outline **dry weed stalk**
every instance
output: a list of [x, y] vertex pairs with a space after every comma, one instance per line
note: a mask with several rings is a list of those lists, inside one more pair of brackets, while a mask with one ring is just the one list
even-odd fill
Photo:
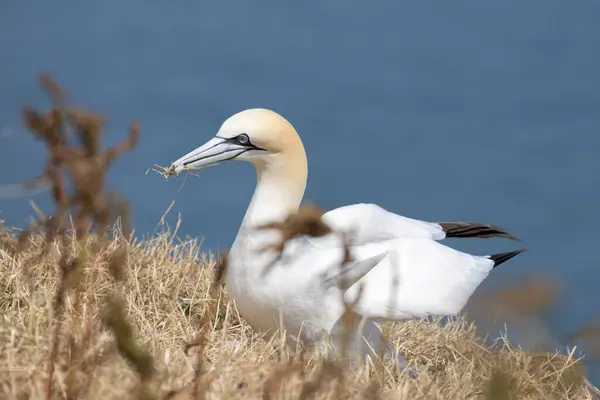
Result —
[[546, 310], [553, 304], [561, 290], [561, 285], [556, 279], [552, 279], [548, 276], [536, 275], [521, 280], [515, 283], [507, 285], [491, 293], [487, 294], [473, 306], [473, 311], [485, 314], [500, 314], [509, 317], [520, 317], [537, 314]]
[[285, 246], [292, 239], [301, 235], [305, 235], [313, 237], [322, 237], [333, 232], [327, 224], [322, 221], [323, 210], [313, 203], [303, 204], [295, 213], [292, 213], [283, 220], [264, 224], [256, 228], [259, 230], [277, 230], [282, 234], [279, 242], [265, 246], [261, 251], [275, 251], [276, 255], [272, 262], [266, 266], [263, 272], [263, 277], [272, 269], [275, 264], [281, 260]]
[[[100, 115], [90, 111], [66, 106], [66, 91], [49, 75], [43, 73], [40, 77], [40, 84], [54, 103], [54, 107], [44, 114], [29, 106], [23, 108], [24, 123], [33, 135], [45, 143], [48, 155], [44, 173], [32, 183], [49, 182], [52, 188], [52, 198], [56, 207], [54, 214], [32, 225], [19, 236], [19, 252], [25, 249], [32, 234], [38, 232], [45, 234], [45, 246], [34, 260], [48, 253], [52, 244], [58, 239], [61, 257], [58, 264], [60, 275], [59, 285], [54, 297], [53, 309], [54, 330], [48, 364], [46, 387], [46, 399], [52, 398], [55, 367], [59, 361], [63, 322], [67, 320], [65, 302], [69, 293], [74, 295], [70, 316], [70, 327], [64, 335], [67, 348], [62, 364], [66, 371], [66, 398], [77, 398], [89, 387], [92, 377], [89, 359], [101, 359], [93, 356], [84, 362], [84, 354], [92, 338], [99, 333], [100, 327], [89, 310], [86, 318], [80, 314], [83, 307], [90, 307], [94, 304], [90, 299], [84, 300], [86, 289], [95, 285], [94, 275], [99, 265], [93, 265], [91, 275], [86, 277], [86, 270], [95, 255], [88, 252], [84, 243], [88, 240], [90, 231], [95, 226], [98, 232], [97, 238], [102, 241], [109, 222], [110, 211], [103, 198], [105, 177], [111, 163], [121, 155], [135, 146], [139, 133], [138, 122], [131, 124], [129, 137], [118, 146], [101, 151], [101, 141], [103, 120]], [[116, 294], [107, 301], [107, 324], [115, 334], [118, 350], [135, 365], [143, 382], [147, 381], [152, 369], [149, 365], [149, 357], [136, 347], [125, 319], [121, 303]], [[124, 276], [115, 272], [123, 267], [125, 259], [120, 248], [109, 264], [116, 279], [121, 280]], [[71, 214], [72, 236], [67, 230], [67, 214]], [[68, 191], [65, 177], [70, 179], [72, 190]], [[79, 144], [71, 144], [73, 135]], [[83, 383], [79, 382], [79, 375], [85, 376]], [[83, 325], [81, 331], [77, 332], [78, 325]]]

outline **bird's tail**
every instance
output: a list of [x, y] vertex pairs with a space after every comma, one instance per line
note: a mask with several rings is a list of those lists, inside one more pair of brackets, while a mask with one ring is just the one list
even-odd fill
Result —
[[527, 250], [525, 249], [522, 249], [514, 251], [494, 254], [487, 256], [487, 258], [492, 260], [494, 263], [494, 268], [507, 261], [521, 253]]

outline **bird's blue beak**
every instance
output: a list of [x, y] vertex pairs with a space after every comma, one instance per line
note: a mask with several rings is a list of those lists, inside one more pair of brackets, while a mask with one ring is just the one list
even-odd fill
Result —
[[170, 169], [173, 173], [178, 174], [185, 170], [200, 169], [204, 167], [215, 165], [223, 161], [230, 160], [235, 158], [249, 149], [233, 140], [215, 137], [203, 145], [183, 156], [171, 164]]

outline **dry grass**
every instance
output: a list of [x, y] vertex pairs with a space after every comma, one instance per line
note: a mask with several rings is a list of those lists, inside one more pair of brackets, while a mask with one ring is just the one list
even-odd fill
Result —
[[[346, 376], [340, 387], [344, 398], [362, 398], [367, 392], [382, 398], [449, 399], [482, 398], [491, 390], [514, 393], [513, 398], [592, 398], [591, 389], [586, 386], [580, 365], [571, 357], [545, 354], [529, 354], [505, 347], [493, 351], [478, 344], [473, 328], [460, 320], [441, 326], [424, 320], [386, 326], [386, 331], [407, 357], [425, 371], [424, 376], [416, 380], [398, 376], [392, 368], [366, 368]], [[196, 336], [202, 320], [213, 304], [211, 290], [215, 264], [200, 254], [196, 240], [182, 243], [167, 234], [163, 234], [149, 242], [127, 244], [128, 252], [121, 291], [127, 318], [132, 326], [133, 334], [152, 357], [155, 371], [147, 388], [159, 399], [191, 383], [196, 374], [194, 354], [186, 355], [186, 345]], [[0, 247], [0, 340], [5, 344], [0, 359], [0, 397], [13, 399], [44, 398], [48, 359], [52, 346], [52, 317], [55, 291], [60, 284], [60, 272], [57, 268], [61, 255], [55, 247], [29, 270], [29, 283], [23, 276], [23, 263], [44, 249], [45, 243], [42, 237], [34, 236], [26, 254], [15, 254], [14, 239], [5, 238]], [[283, 381], [282, 393], [271, 398], [302, 398], [301, 392], [315, 390], [318, 398], [334, 398], [336, 383], [343, 378], [332, 365], [323, 366], [317, 355], [307, 355], [303, 363], [297, 360], [277, 343], [266, 343], [244, 323], [225, 294], [219, 294], [217, 311], [207, 324], [208, 341], [204, 353], [204, 364], [200, 373], [208, 398], [262, 398], [266, 389], [276, 392]], [[57, 398], [67, 398], [67, 387], [87, 387], [76, 397], [100, 399], [131, 398], [139, 389], [139, 379], [135, 368], [120, 356], [113, 336], [108, 329], [98, 325], [78, 362], [85, 364], [75, 376], [69, 376], [65, 352], [69, 351], [68, 340], [62, 343], [56, 365], [53, 390]], [[114, 282], [107, 270], [109, 257], [123, 244], [115, 242], [98, 252], [96, 260], [86, 267], [88, 275], [93, 269], [104, 271], [97, 278], [88, 301], [75, 310], [73, 295], [66, 297], [66, 315], [80, 315], [76, 326], [71, 325], [72, 317], [63, 321], [62, 335], [74, 334], [79, 341], [88, 318], [100, 319], [106, 297], [112, 293]], [[90, 251], [102, 241], [91, 235], [84, 243], [71, 242], [72, 247], [81, 246]], [[496, 393], [486, 398], [512, 398]]]
[[[354, 372], [344, 372], [340, 363], [309, 353], [290, 354], [277, 338], [267, 343], [244, 322], [222, 288], [221, 280], [226, 267], [226, 256], [215, 261], [200, 253], [197, 240], [181, 241], [167, 229], [151, 240], [136, 242], [123, 233], [127, 215], [125, 203], [103, 191], [104, 176], [112, 160], [135, 145], [139, 127], [132, 125], [129, 139], [116, 148], [100, 151], [101, 118], [93, 113], [65, 106], [65, 91], [47, 75], [40, 81], [56, 104], [46, 115], [27, 107], [24, 111], [25, 121], [30, 130], [47, 144], [49, 159], [41, 179], [52, 185], [56, 211], [50, 218], [40, 214], [40, 220], [19, 235], [0, 229], [0, 397], [11, 399], [45, 398], [86, 399], [138, 398], [151, 399], [238, 398], [319, 398], [498, 399], [595, 398], [597, 390], [588, 384], [579, 361], [570, 356], [526, 353], [511, 348], [506, 342], [492, 348], [485, 347], [476, 339], [474, 327], [459, 319], [442, 326], [436, 322], [418, 321], [383, 326], [388, 336], [424, 374], [417, 379], [410, 379], [389, 365], [368, 364]], [[291, 238], [298, 232], [317, 236], [328, 230], [320, 225], [320, 210], [308, 207], [275, 227]], [[70, 144], [66, 123], [75, 129], [80, 146]], [[124, 217], [112, 232], [106, 230], [112, 214]], [[71, 191], [65, 183], [70, 177]]]

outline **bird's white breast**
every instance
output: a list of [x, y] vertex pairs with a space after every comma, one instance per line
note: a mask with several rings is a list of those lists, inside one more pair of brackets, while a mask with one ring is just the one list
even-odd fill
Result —
[[263, 272], [273, 259], [273, 254], [256, 252], [256, 243], [241, 242], [235, 244], [229, 256], [229, 264], [225, 282], [230, 297], [234, 299], [241, 315], [254, 329], [271, 335], [277, 332], [281, 321], [288, 335], [299, 337], [306, 343], [310, 343], [322, 341], [341, 313], [343, 307], [341, 296], [335, 288], [327, 288], [322, 285], [321, 275], [311, 273], [311, 265], [307, 265], [304, 257], [285, 258], [295, 256], [286, 251], [281, 261], [277, 263], [264, 274]]

